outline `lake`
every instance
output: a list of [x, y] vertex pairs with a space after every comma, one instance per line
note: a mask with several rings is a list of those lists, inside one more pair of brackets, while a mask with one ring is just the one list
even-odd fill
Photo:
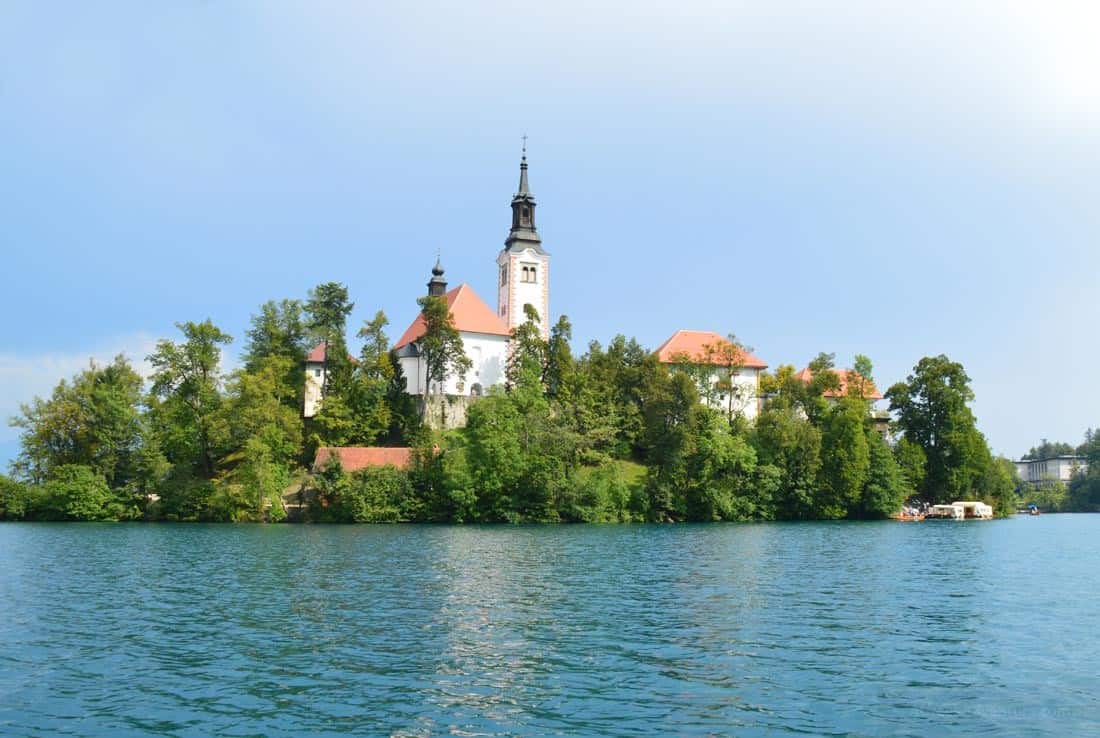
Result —
[[843, 523], [488, 527], [105, 524], [0, 524], [0, 736], [461, 736], [544, 735], [669, 736], [832, 734], [873, 736], [986, 735], [1071, 736], [1100, 732], [1100, 576], [1100, 515], [1051, 515], [989, 522], [941, 523]]

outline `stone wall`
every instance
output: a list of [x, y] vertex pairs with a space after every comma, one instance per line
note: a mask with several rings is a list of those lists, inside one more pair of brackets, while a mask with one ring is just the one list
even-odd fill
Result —
[[[451, 429], [465, 426], [467, 411], [470, 404], [478, 399], [463, 395], [432, 395], [427, 400], [427, 411], [424, 415], [426, 424], [433, 429]], [[420, 408], [423, 414], [425, 401], [422, 397], [419, 402]]]

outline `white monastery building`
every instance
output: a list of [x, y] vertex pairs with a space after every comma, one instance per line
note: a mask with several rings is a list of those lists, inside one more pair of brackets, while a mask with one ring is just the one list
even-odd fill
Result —
[[[716, 410], [730, 411], [751, 420], [756, 418], [761, 408], [759, 382], [761, 372], [767, 368], [767, 364], [751, 353], [733, 345], [718, 333], [707, 331], [679, 330], [658, 348], [656, 354], [659, 361], [667, 365], [674, 365], [686, 362], [698, 365], [710, 365], [714, 368], [710, 376], [710, 383], [713, 390], [700, 400]], [[726, 356], [732, 357], [732, 366], [727, 363]]]
[[[862, 397], [870, 402], [872, 409], [878, 401], [884, 399], [884, 395], [879, 391], [873, 382], [865, 380], [853, 370], [834, 368], [830, 370], [837, 376], [839, 384], [837, 389], [826, 390], [822, 395], [827, 401], [835, 402], [849, 394], [849, 385], [855, 387], [862, 393]], [[796, 374], [796, 378], [809, 385], [813, 378], [813, 373], [808, 366]]]

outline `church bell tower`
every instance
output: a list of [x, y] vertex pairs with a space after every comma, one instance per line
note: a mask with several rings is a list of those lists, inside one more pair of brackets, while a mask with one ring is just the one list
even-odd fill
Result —
[[520, 166], [519, 187], [511, 202], [512, 225], [504, 246], [497, 259], [498, 271], [498, 314], [512, 331], [527, 320], [525, 306], [530, 305], [538, 312], [540, 332], [545, 340], [549, 335], [549, 255], [544, 249], [535, 225], [536, 200], [529, 190], [525, 140]]

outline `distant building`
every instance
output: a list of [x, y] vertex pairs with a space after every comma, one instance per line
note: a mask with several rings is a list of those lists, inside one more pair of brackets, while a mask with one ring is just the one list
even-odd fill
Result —
[[1018, 477], [1029, 484], [1036, 485], [1052, 481], [1069, 482], [1076, 473], [1083, 473], [1087, 471], [1088, 467], [1087, 459], [1083, 456], [1069, 455], [1062, 455], [1050, 459], [1032, 460], [1022, 460], [1015, 462]]
[[730, 411], [754, 420], [760, 411], [759, 377], [762, 371], [767, 368], [767, 364], [749, 352], [734, 346], [725, 338], [715, 332], [707, 331], [679, 330], [657, 349], [656, 354], [660, 362], [671, 367], [686, 361], [699, 367], [713, 367], [709, 377], [710, 390], [700, 399], [715, 410]]

